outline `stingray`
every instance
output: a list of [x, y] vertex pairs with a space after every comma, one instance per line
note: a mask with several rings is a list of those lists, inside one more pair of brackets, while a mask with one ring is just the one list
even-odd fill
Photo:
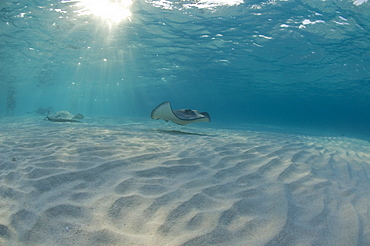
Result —
[[35, 111], [37, 114], [44, 115], [50, 114], [53, 110], [53, 107], [49, 106], [51, 107], [43, 108], [45, 107], [40, 107]]
[[33, 114], [34, 113], [46, 116], [50, 114], [52, 111], [53, 113], [53, 107], [51, 106], [46, 108], [42, 107], [39, 107], [37, 110], [28, 112], [27, 113], [31, 114], [31, 113]]
[[181, 109], [173, 111], [171, 107], [170, 102], [166, 102], [162, 103], [152, 110], [151, 114], [151, 118], [154, 119], [162, 119], [166, 121], [171, 121], [179, 125], [184, 125], [196, 122], [210, 122], [211, 120], [210, 115], [206, 112], [201, 112], [201, 113], [196, 110], [186, 109]]
[[79, 113], [75, 115], [74, 115], [67, 111], [59, 111], [54, 114], [55, 115], [46, 116], [44, 120], [48, 119], [49, 120], [55, 122], [80, 122], [79, 120], [83, 119], [84, 117], [83, 115]]
[[53, 106], [52, 108], [51, 106], [46, 108], [40, 107], [35, 111], [37, 114], [46, 115], [51, 113], [49, 112], [53, 112], [54, 108], [53, 110]]

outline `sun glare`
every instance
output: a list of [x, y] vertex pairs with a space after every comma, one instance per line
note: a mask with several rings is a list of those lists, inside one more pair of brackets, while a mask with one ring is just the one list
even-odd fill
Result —
[[103, 19], [104, 20], [112, 22], [116, 24], [120, 22], [125, 19], [129, 19], [130, 21], [131, 13], [130, 8], [133, 3], [132, 0], [80, 0], [75, 4], [82, 9], [77, 12], [81, 15], [94, 15]]

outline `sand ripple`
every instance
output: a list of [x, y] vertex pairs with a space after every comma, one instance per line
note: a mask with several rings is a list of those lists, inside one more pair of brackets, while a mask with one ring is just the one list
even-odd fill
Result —
[[93, 125], [52, 124], [44, 123], [27, 126], [17, 125], [3, 126], [0, 131], [0, 245], [367, 245], [370, 240], [370, 144], [364, 141], [341, 137], [318, 137], [262, 132], [202, 129], [172, 130], [156, 130], [157, 125], [115, 126], [105, 127]]

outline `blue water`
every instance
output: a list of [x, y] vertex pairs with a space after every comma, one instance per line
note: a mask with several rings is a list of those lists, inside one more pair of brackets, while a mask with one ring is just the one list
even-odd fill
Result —
[[[296, 1], [227, 1], [209, 1], [185, 1], [136, 1], [127, 8], [131, 14], [118, 22], [91, 11], [79, 1], [40, 0], [36, 1], [0, 1], [0, 117], [14, 117], [28, 114], [40, 107], [52, 106], [55, 111], [66, 110], [92, 117], [149, 117], [151, 110], [163, 101], [171, 101], [173, 108], [190, 108], [209, 112], [212, 118], [212, 124], [222, 124], [231, 127], [240, 124], [257, 124], [293, 128], [315, 129], [370, 140], [370, 2], [357, 0], [331, 1], [308, 0]], [[10, 95], [15, 97], [14, 113], [7, 110], [7, 99]]]

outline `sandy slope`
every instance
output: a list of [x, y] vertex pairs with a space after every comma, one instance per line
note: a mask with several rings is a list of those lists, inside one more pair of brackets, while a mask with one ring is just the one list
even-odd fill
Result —
[[148, 124], [77, 124], [34, 121], [26, 123], [11, 123], [9, 119], [3, 120], [0, 129], [0, 245], [267, 245], [366, 245], [370, 240], [370, 144], [364, 141], [341, 137], [318, 137], [251, 131], [238, 131], [217, 129], [172, 127], [169, 123], [155, 122]]

